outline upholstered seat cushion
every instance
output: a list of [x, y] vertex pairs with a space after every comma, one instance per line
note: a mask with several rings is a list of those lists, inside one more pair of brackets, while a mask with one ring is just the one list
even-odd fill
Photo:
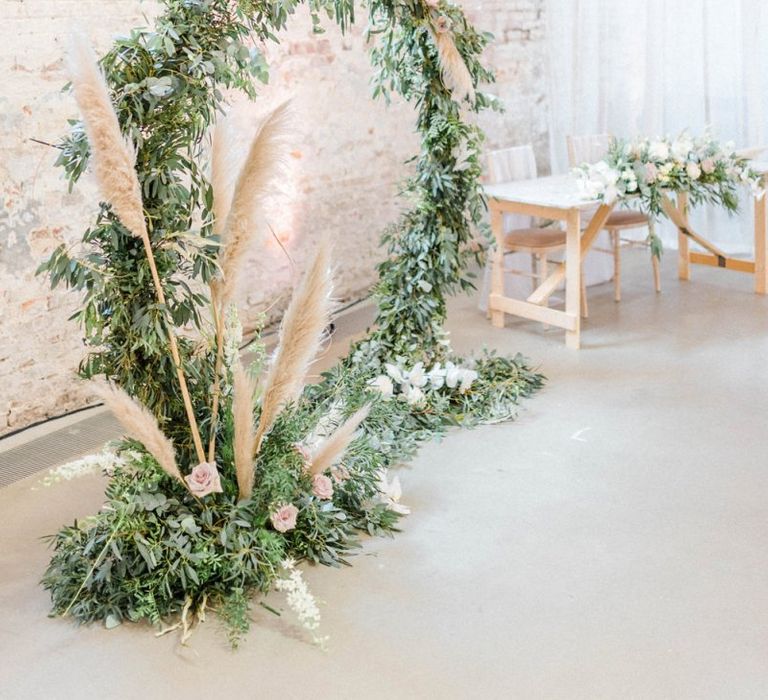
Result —
[[619, 210], [611, 213], [605, 224], [605, 228], [616, 227], [625, 227], [627, 228], [635, 226], [639, 227], [648, 225], [649, 221], [648, 216], [639, 211], [631, 210]]
[[553, 228], [527, 228], [525, 229], [517, 229], [510, 232], [505, 236], [505, 246], [507, 250], [532, 250], [550, 248], [566, 245], [566, 231]]

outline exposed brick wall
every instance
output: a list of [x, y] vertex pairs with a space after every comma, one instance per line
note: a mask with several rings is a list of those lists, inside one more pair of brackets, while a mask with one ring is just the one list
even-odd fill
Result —
[[[135, 0], [0, 0], [0, 71], [5, 81], [0, 96], [0, 396], [0, 434], [85, 404], [89, 393], [73, 377], [83, 352], [80, 329], [66, 318], [78, 307], [75, 295], [58, 289], [54, 294], [33, 272], [59, 242], [75, 243], [94, 213], [97, 190], [87, 175], [69, 195], [59, 171], [53, 168], [54, 151], [29, 139], [56, 141], [76, 112], [72, 96], [60, 93], [66, 78], [62, 57], [73, 26], [85, 31], [99, 50], [105, 50], [113, 35], [139, 25], [156, 11], [155, 3]], [[345, 38], [332, 28], [325, 35], [313, 36], [307, 16], [298, 16], [278, 44], [267, 48], [272, 73], [271, 84], [262, 91], [264, 105], [291, 96], [297, 117], [296, 143], [291, 156], [292, 178], [283, 201], [271, 214], [270, 221], [300, 267], [315, 237], [327, 231], [336, 238], [337, 296], [354, 298], [374, 282], [380, 230], [398, 214], [397, 184], [407, 172], [402, 163], [417, 147], [410, 107], [397, 103], [388, 108], [370, 101], [370, 71], [360, 26]], [[483, 115], [481, 123], [488, 133], [490, 147], [533, 141], [542, 161], [546, 154], [543, 0], [465, 0], [464, 7], [476, 24], [496, 34], [498, 42], [488, 53], [488, 60], [498, 71], [499, 83], [491, 89], [503, 98], [508, 109], [504, 115]], [[251, 267], [239, 295], [248, 316], [265, 307], [280, 308], [290, 287], [294, 270], [277, 244], [268, 240], [251, 253]], [[242, 107], [237, 123], [248, 124], [252, 108]]]

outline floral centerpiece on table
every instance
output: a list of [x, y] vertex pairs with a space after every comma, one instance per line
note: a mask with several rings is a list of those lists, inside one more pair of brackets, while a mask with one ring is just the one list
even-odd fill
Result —
[[[664, 212], [663, 203], [666, 192], [686, 192], [692, 205], [714, 204], [734, 213], [739, 207], [738, 189], [747, 185], [754, 194], [762, 194], [762, 177], [750, 167], [749, 160], [737, 154], [732, 143], [721, 144], [708, 134], [695, 139], [685, 130], [676, 139], [641, 139], [632, 142], [612, 138], [605, 159], [593, 164], [584, 164], [575, 169], [580, 188], [585, 198], [611, 203], [637, 198], [641, 209], [651, 216], [651, 223]], [[650, 240], [654, 254], [661, 255], [661, 243], [651, 225]]]

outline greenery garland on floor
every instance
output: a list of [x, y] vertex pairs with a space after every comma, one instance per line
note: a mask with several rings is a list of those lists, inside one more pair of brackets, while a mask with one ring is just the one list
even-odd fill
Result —
[[[236, 360], [237, 315], [227, 296], [237, 270], [228, 264], [234, 232], [253, 233], [250, 213], [235, 216], [241, 184], [247, 181], [246, 164], [236, 185], [229, 216], [221, 216], [222, 190], [204, 170], [209, 132], [224, 103], [219, 87], [236, 87], [254, 97], [253, 78], [267, 80], [265, 61], [248, 40], [272, 41], [298, 7], [300, 0], [164, 0], [165, 10], [152, 29], [133, 30], [100, 61], [119, 128], [135, 150], [134, 188], [108, 187], [96, 223], [85, 232], [81, 251], [59, 248], [42, 268], [55, 287], [60, 282], [85, 293], [79, 315], [90, 351], [80, 370], [84, 378], [104, 376], [114, 384], [104, 394], [138, 439], [123, 441], [109, 462], [110, 481], [103, 511], [52, 536], [55, 552], [43, 582], [52, 594], [54, 612], [85, 621], [162, 620], [177, 614], [185, 633], [214, 606], [235, 642], [248, 626], [248, 604], [254, 592], [280, 588], [307, 628], [316, 630], [318, 613], [293, 563], [297, 559], [338, 566], [357, 544], [357, 533], [381, 534], [392, 531], [406, 508], [400, 503], [399, 483], [386, 474], [387, 467], [413, 454], [419, 443], [454, 425], [511, 419], [521, 398], [535, 391], [543, 381], [521, 359], [486, 355], [474, 361], [452, 357], [443, 329], [447, 294], [472, 285], [464, 271], [471, 255], [471, 226], [480, 224], [484, 206], [478, 184], [482, 133], [470, 116], [494, 103], [476, 87], [493, 79], [478, 58], [491, 37], [474, 30], [458, 7], [443, 0], [369, 0], [368, 9], [376, 94], [387, 97], [393, 90], [416, 104], [422, 144], [415, 175], [405, 189], [413, 207], [384, 235], [390, 255], [379, 267], [376, 328], [319, 384], [283, 394], [274, 375], [289, 364], [296, 338], [310, 347], [319, 339], [305, 329], [328, 311], [304, 312], [309, 288], [325, 289], [323, 246], [285, 318], [280, 349], [268, 371], [261, 351], [249, 377]], [[93, 157], [107, 180], [111, 171], [98, 162], [123, 151], [102, 147], [92, 107], [87, 129], [78, 121], [62, 144], [61, 164], [73, 185]], [[308, 0], [316, 29], [325, 13], [344, 29], [354, 21], [353, 0]], [[279, 107], [261, 125], [250, 150], [264, 153], [279, 124]], [[73, 81], [81, 108], [87, 111], [89, 95], [81, 79]], [[132, 217], [121, 195], [139, 200], [141, 215]], [[261, 395], [253, 401], [252, 381], [263, 370]]]

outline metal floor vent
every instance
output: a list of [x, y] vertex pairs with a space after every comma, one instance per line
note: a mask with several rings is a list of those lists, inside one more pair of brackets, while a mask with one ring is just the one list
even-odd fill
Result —
[[38, 472], [44, 471], [99, 451], [106, 442], [119, 438], [123, 432], [119, 424], [109, 412], [103, 411], [61, 428], [4, 451], [0, 451], [0, 489]]

